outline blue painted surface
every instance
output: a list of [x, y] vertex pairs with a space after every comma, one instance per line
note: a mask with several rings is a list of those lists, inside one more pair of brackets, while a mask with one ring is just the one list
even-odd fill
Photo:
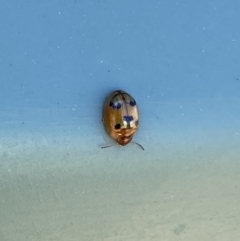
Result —
[[[224, 233], [226, 240], [236, 239], [240, 213], [234, 209], [240, 189], [234, 184], [238, 180], [240, 132], [240, 61], [239, 2], [219, 0], [213, 1], [95, 1], [52, 1], [1, 1], [0, 16], [1, 37], [0, 42], [0, 161], [1, 199], [0, 216], [6, 219], [0, 221], [0, 240], [14, 240], [14, 235], [20, 240], [80, 240], [121, 240], [157, 240], [162, 239], [179, 240], [180, 233], [185, 240], [219, 240], [222, 234], [218, 232], [221, 221], [211, 228], [210, 219], [218, 212], [218, 218], [227, 219], [232, 212], [232, 218]], [[103, 150], [99, 147], [113, 143], [102, 126], [102, 106], [107, 95], [115, 89], [123, 89], [133, 95], [140, 108], [140, 129], [134, 140], [144, 145], [144, 152], [133, 144], [125, 147], [115, 146]], [[204, 207], [193, 206], [189, 215], [179, 212], [178, 207], [183, 210], [182, 204], [189, 206], [200, 201], [207, 202]], [[215, 199], [211, 194], [214, 189], [222, 203], [214, 207]], [[161, 209], [162, 223], [154, 216]], [[207, 237], [201, 237], [201, 230], [210, 230]], [[204, 213], [209, 213], [208, 206], [214, 206], [213, 211], [208, 218]], [[48, 230], [44, 225], [47, 219], [39, 213], [48, 214]], [[223, 193], [221, 182], [231, 187]], [[189, 221], [200, 215], [203, 222]], [[174, 204], [169, 196], [178, 196]], [[188, 195], [193, 197], [193, 202], [188, 203]], [[65, 225], [67, 232], [59, 231]], [[149, 227], [150, 220], [155, 220], [153, 225]], [[167, 207], [161, 206], [164, 199]], [[192, 189], [201, 194], [196, 196]]]

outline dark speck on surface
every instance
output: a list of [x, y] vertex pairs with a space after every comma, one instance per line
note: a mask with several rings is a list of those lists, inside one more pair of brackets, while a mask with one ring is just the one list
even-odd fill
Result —
[[174, 234], [178, 235], [182, 233], [186, 227], [186, 225], [184, 224], [180, 224], [173, 230]]

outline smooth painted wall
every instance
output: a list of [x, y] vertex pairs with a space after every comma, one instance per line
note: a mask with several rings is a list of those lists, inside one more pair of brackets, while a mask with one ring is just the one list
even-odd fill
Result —
[[[239, 70], [240, 62], [239, 2], [219, 0], [213, 1], [94, 1], [0, 1], [0, 16], [1, 37], [0, 42], [0, 241], [19, 240], [138, 240], [237, 240], [239, 236], [240, 212], [238, 206], [239, 201], [240, 127], [240, 74]], [[107, 94], [116, 89], [122, 89], [132, 94], [138, 103], [140, 111], [140, 130], [133, 139], [144, 146], [145, 152], [132, 143], [125, 147], [115, 146], [102, 150], [101, 146], [113, 143], [106, 133], [102, 123], [102, 107]]]

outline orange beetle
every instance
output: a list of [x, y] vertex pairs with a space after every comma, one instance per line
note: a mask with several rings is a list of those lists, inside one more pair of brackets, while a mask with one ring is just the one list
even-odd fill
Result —
[[[104, 105], [103, 116], [103, 121], [106, 129], [110, 136], [117, 141], [120, 145], [124, 146], [131, 142], [134, 135], [138, 130], [139, 118], [139, 114], [136, 102], [132, 96], [122, 90], [117, 90], [110, 94], [106, 101]], [[144, 148], [139, 143], [133, 142], [138, 145], [144, 150]], [[107, 148], [113, 145], [108, 145], [101, 148]]]

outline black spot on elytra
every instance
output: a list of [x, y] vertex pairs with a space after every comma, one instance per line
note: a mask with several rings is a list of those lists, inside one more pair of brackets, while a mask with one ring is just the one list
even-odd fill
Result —
[[132, 106], [135, 106], [136, 105], [136, 101], [135, 100], [131, 100], [129, 104]]
[[133, 116], [124, 116], [124, 120], [128, 123], [131, 123], [129, 122], [133, 121]]
[[110, 102], [109, 105], [111, 107], [114, 109], [120, 109], [122, 105], [121, 103], [117, 102], [116, 103]]
[[121, 128], [121, 124], [116, 124], [115, 127], [115, 129], [120, 129]]

